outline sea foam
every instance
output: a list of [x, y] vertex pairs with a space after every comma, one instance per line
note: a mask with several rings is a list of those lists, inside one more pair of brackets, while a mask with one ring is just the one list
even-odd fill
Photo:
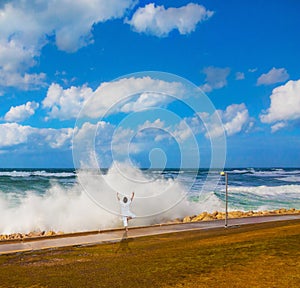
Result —
[[[161, 177], [150, 179], [139, 170], [123, 164], [114, 166], [105, 174], [93, 171], [78, 171], [77, 180], [73, 186], [68, 188], [54, 182], [44, 194], [39, 194], [34, 191], [28, 191], [24, 194], [8, 197], [9, 193], [0, 193], [0, 207], [1, 213], [0, 234], [25, 233], [32, 231], [46, 231], [50, 230], [68, 232], [95, 230], [117, 227], [121, 227], [121, 217], [119, 213], [119, 204], [115, 193], [130, 196], [133, 190], [135, 194], [131, 209], [138, 217], [132, 221], [131, 225], [145, 225], [163, 222], [198, 212], [197, 204], [188, 201], [185, 189], [176, 179], [165, 179]], [[126, 171], [125, 177], [122, 171]]]

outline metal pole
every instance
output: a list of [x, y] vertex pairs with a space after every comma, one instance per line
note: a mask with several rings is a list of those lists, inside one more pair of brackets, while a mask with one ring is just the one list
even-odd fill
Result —
[[229, 173], [225, 172], [225, 180], [226, 184], [225, 197], [225, 228], [227, 228], [228, 224], [228, 174]]

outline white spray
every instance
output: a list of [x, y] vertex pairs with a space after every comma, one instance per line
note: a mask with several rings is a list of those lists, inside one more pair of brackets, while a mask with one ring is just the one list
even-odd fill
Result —
[[21, 195], [16, 203], [12, 205], [11, 201], [1, 193], [0, 198], [1, 219], [0, 224], [0, 234], [25, 233], [32, 231], [46, 231], [50, 230], [68, 232], [98, 230], [122, 226], [121, 218], [119, 214], [119, 204], [116, 196], [116, 192], [129, 196], [134, 190], [135, 196], [131, 209], [138, 217], [132, 221], [130, 225], [146, 225], [164, 222], [172, 219], [179, 218], [201, 212], [195, 203], [187, 201], [184, 187], [176, 180], [159, 178], [155, 179], [149, 179], [142, 172], [127, 165], [118, 163], [118, 165], [113, 165], [106, 175], [89, 171], [78, 171], [77, 175], [78, 183], [68, 189], [55, 183], [43, 196], [30, 191], [25, 195]]

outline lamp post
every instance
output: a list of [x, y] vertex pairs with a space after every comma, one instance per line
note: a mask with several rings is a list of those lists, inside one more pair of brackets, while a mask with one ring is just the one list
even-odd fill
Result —
[[226, 186], [225, 191], [225, 228], [227, 228], [228, 224], [228, 173], [223, 171], [219, 174], [221, 174], [221, 176], [225, 176], [225, 188]]

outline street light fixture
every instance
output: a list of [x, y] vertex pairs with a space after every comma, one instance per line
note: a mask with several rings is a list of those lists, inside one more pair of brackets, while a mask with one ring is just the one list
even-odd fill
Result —
[[226, 184], [225, 193], [225, 228], [229, 227], [228, 226], [228, 173], [223, 171], [219, 174], [222, 176], [225, 176], [225, 186]]

